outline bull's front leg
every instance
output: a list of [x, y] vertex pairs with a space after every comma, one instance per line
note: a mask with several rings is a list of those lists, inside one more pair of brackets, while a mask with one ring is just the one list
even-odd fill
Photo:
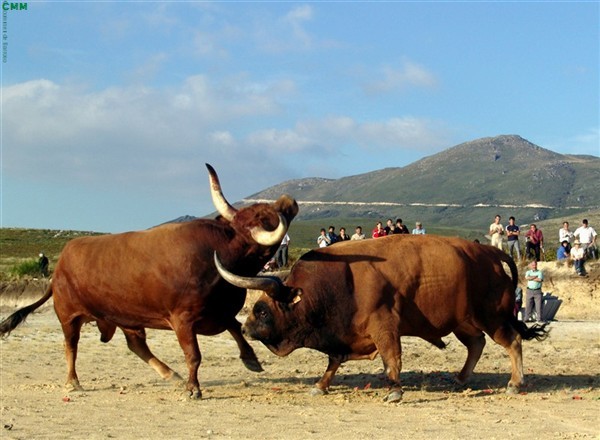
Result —
[[241, 329], [241, 324], [234, 318], [227, 328], [227, 329], [236, 342], [240, 351], [240, 358], [247, 369], [254, 372], [260, 372], [264, 371], [253, 349], [252, 348], [243, 336]]
[[390, 392], [384, 397], [384, 401], [389, 403], [401, 401], [403, 393], [400, 381], [400, 373], [402, 366], [401, 354], [402, 354], [400, 337], [397, 333], [390, 331], [376, 333], [376, 335], [373, 339], [386, 367], [386, 371], [391, 387]]
[[180, 323], [174, 325], [175, 331], [180, 345], [184, 353], [189, 372], [188, 380], [186, 385], [186, 389], [189, 393], [189, 397], [195, 399], [200, 399], [202, 396], [198, 380], [198, 371], [201, 361], [201, 353], [198, 344], [195, 332], [193, 330], [193, 324], [189, 323]]
[[314, 396], [318, 395], [322, 395], [326, 394], [335, 374], [339, 367], [345, 359], [344, 357], [340, 356], [331, 356], [330, 354], [328, 365], [326, 371], [319, 381], [315, 385], [311, 390], [310, 394]]

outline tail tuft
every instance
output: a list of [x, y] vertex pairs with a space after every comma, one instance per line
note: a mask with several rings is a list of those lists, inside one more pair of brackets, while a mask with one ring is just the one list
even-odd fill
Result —
[[523, 339], [528, 340], [537, 339], [535, 340], [541, 341], [545, 340], [549, 335], [551, 329], [546, 329], [549, 323], [537, 324], [537, 323], [529, 327], [523, 322], [515, 318], [514, 317], [513, 325]]

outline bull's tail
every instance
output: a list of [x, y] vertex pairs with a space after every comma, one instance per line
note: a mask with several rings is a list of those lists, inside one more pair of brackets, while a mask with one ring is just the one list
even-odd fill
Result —
[[498, 253], [500, 256], [501, 261], [505, 262], [508, 266], [510, 270], [513, 283], [513, 288], [515, 291], [518, 285], [518, 269], [515, 262], [514, 261], [509, 255], [502, 251]]
[[549, 336], [550, 329], [546, 329], [548, 323], [539, 324], [535, 324], [529, 327], [523, 322], [514, 317], [512, 323], [513, 328], [519, 333], [524, 340], [530, 340], [535, 339], [539, 341], [545, 340]]
[[18, 325], [25, 321], [28, 315], [38, 308], [42, 305], [49, 300], [53, 293], [51, 282], [43, 297], [34, 303], [18, 310], [12, 314], [0, 323], [0, 337], [4, 337], [9, 335], [11, 331], [15, 329]]

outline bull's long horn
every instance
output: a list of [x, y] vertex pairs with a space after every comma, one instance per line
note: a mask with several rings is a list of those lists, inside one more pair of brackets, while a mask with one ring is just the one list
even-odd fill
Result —
[[229, 283], [241, 288], [257, 290], [263, 291], [273, 298], [277, 298], [280, 289], [281, 283], [279, 279], [275, 277], [246, 277], [234, 274], [228, 271], [222, 264], [219, 259], [216, 250], [214, 256], [214, 261], [219, 274]]
[[250, 230], [251, 235], [256, 242], [262, 245], [266, 246], [270, 246], [281, 243], [281, 242], [287, 231], [287, 223], [284, 217], [278, 212], [279, 224], [275, 230], [271, 231], [267, 231], [261, 227], [255, 227]]
[[223, 195], [218, 177], [216, 172], [210, 164], [206, 163], [206, 166], [209, 172], [209, 180], [212, 199], [213, 203], [220, 215], [229, 221], [232, 221], [237, 211], [225, 198]]

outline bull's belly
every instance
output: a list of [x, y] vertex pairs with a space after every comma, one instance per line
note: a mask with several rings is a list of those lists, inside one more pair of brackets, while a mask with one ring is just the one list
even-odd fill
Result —
[[163, 330], [174, 330], [179, 323], [192, 325], [196, 334], [211, 336], [221, 333], [235, 324], [235, 316], [239, 311], [229, 303], [227, 305], [193, 301], [183, 302], [174, 307], [147, 302], [143, 304], [125, 300], [119, 301], [94, 301], [87, 297], [86, 301], [76, 300], [71, 297], [64, 297], [59, 294], [54, 297], [54, 308], [61, 323], [67, 323], [77, 319], [87, 322], [103, 322], [127, 329], [136, 329], [147, 328]]

